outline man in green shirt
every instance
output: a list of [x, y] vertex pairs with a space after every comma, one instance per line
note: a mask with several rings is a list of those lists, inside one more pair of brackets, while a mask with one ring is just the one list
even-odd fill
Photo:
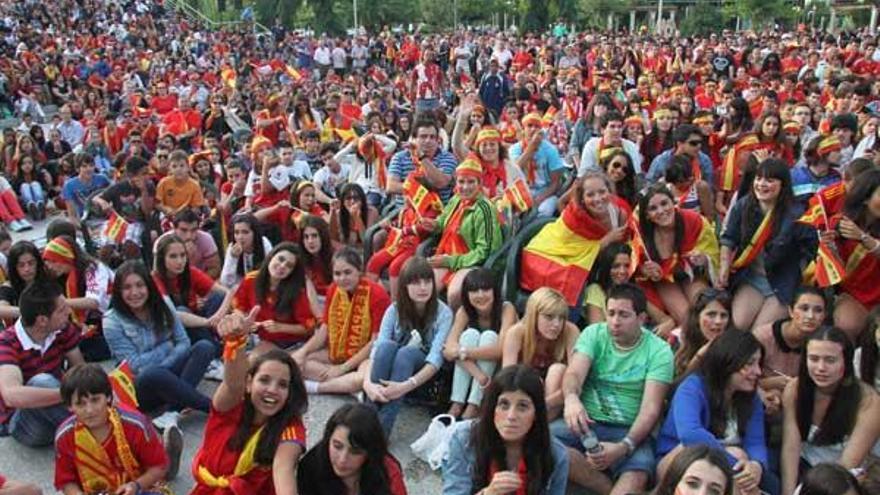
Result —
[[[645, 491], [655, 468], [654, 455], [650, 434], [660, 418], [664, 397], [673, 378], [673, 354], [667, 343], [643, 327], [646, 317], [646, 298], [641, 289], [633, 284], [620, 284], [609, 291], [606, 304], [606, 322], [593, 324], [584, 329], [575, 346], [574, 353], [563, 379], [564, 417], [551, 423], [551, 433], [569, 447], [570, 464], [569, 479], [598, 493], [617, 495]], [[595, 434], [601, 448], [591, 449], [592, 453], [585, 453], [580, 439], [589, 433]]]

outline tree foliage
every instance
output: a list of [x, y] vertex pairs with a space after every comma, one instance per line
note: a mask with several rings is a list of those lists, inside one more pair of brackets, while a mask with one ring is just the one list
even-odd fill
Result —
[[723, 2], [707, 1], [695, 5], [690, 11], [688, 17], [682, 20], [679, 27], [682, 34], [686, 36], [699, 35], [706, 35], [719, 32], [726, 27], [731, 17], [721, 7]]
[[731, 17], [739, 17], [751, 21], [752, 27], [758, 29], [770, 26], [777, 22], [785, 24], [792, 23], [797, 17], [797, 13], [787, 0], [734, 0], [726, 4], [723, 10], [725, 14]]

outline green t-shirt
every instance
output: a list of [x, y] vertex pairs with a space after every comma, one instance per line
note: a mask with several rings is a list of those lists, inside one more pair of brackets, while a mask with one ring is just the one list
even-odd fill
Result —
[[620, 352], [614, 345], [607, 328], [607, 323], [602, 322], [591, 325], [584, 329], [576, 342], [574, 350], [589, 357], [591, 361], [590, 370], [581, 394], [581, 399], [591, 420], [619, 425], [632, 425], [639, 412], [645, 385], [648, 380], [664, 383], [671, 383], [673, 376], [673, 353], [666, 342], [646, 329], [642, 329], [642, 338], [637, 347], [627, 352]]

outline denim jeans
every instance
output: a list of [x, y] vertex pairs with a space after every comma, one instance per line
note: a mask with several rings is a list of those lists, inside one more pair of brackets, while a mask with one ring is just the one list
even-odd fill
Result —
[[537, 206], [538, 216], [551, 217], [555, 216], [559, 198], [556, 196], [550, 196], [544, 200]]
[[[205, 340], [211, 343], [214, 347], [215, 353], [214, 358], [219, 357], [222, 347], [220, 342], [213, 329], [209, 327], [195, 327], [193, 328], [186, 328], [186, 332], [193, 344], [200, 341]], [[176, 308], [179, 311], [197, 314], [203, 317], [208, 318], [214, 314], [220, 307], [223, 301], [224, 297], [221, 293], [215, 292], [211, 292], [198, 312], [194, 312], [189, 308], [185, 306], [180, 306]]]
[[24, 204], [28, 205], [32, 203], [41, 203], [45, 201], [45, 194], [39, 182], [34, 181], [29, 183], [22, 183], [20, 186], [20, 197]]
[[[424, 365], [426, 356], [419, 348], [411, 346], [404, 346], [392, 341], [382, 341], [376, 343], [374, 352], [370, 378], [373, 383], [380, 383], [381, 379], [395, 382], [405, 382], [417, 372]], [[402, 404], [402, 397], [387, 403], [377, 403], [378, 413], [386, 438], [390, 437], [393, 426]]]
[[[14, 412], [9, 423], [9, 434], [22, 444], [32, 447], [39, 447], [52, 445], [57, 427], [71, 414], [66, 406], [61, 404], [53, 406], [30, 409], [19, 409]], [[34, 376], [26, 382], [26, 386], [50, 389], [59, 389], [60, 381], [52, 375], [43, 373]]]
[[[483, 395], [483, 390], [479, 383], [465, 370], [460, 361], [456, 360], [453, 375], [451, 394], [451, 402], [464, 403], [480, 405]], [[460, 347], [468, 349], [482, 347], [495, 344], [498, 339], [498, 334], [491, 330], [480, 331], [473, 328], [467, 328], [459, 338]], [[491, 378], [498, 364], [496, 361], [479, 360], [475, 363], [485, 374]]]
[[201, 340], [192, 344], [188, 351], [182, 355], [168, 367], [154, 366], [144, 370], [136, 377], [136, 388], [141, 410], [149, 412], [157, 409], [164, 405], [168, 405], [171, 410], [179, 410], [187, 407], [208, 413], [210, 405], [210, 398], [198, 391], [196, 387], [203, 378], [207, 368], [214, 356], [215, 350], [213, 344], [206, 340]]

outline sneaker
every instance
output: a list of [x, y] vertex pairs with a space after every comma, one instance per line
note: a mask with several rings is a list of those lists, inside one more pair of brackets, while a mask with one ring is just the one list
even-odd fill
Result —
[[180, 413], [176, 411], [168, 411], [153, 419], [153, 423], [155, 427], [163, 431], [168, 429], [172, 427], [177, 427], [180, 419]]
[[178, 473], [180, 465], [180, 461], [183, 448], [183, 436], [179, 427], [175, 423], [164, 430], [163, 435], [163, 442], [169, 461], [168, 469], [165, 476], [166, 482], [175, 479]]
[[18, 221], [21, 227], [21, 230], [29, 230], [33, 228], [32, 224], [27, 220], [25, 219], [20, 219]]
[[215, 381], [223, 381], [225, 371], [225, 367], [223, 363], [219, 360], [215, 359], [210, 364], [204, 376], [204, 379]]
[[45, 202], [41, 202], [37, 204], [38, 216], [38, 220], [43, 220], [45, 219], [47, 215], [46, 210], [47, 210], [47, 206]]
[[17, 220], [13, 220], [7, 225], [9, 226], [9, 230], [13, 232], [20, 232], [25, 229], [24, 228], [22, 224]]

